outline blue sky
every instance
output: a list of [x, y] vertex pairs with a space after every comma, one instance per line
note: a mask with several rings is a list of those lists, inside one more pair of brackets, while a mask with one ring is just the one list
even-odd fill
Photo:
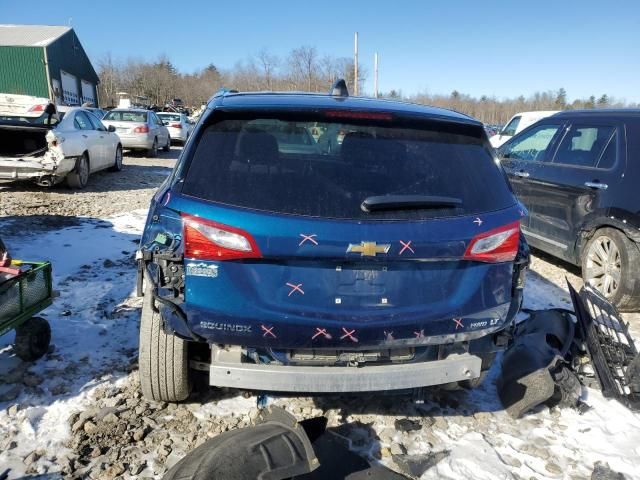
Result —
[[477, 96], [482, 94], [508, 97], [564, 87], [570, 99], [606, 94], [640, 103], [640, 4], [637, 0], [513, 1], [446, 1], [304, 1], [287, 2], [275, 0], [218, 2], [205, 0], [157, 1], [152, 2], [109, 0], [98, 2], [0, 0], [0, 23], [67, 24], [70, 20], [89, 55], [95, 60], [107, 52], [120, 59], [131, 57], [151, 59], [165, 53], [181, 71], [190, 72], [212, 62], [220, 68], [227, 68], [264, 48], [282, 57], [299, 45], [313, 45], [323, 54], [350, 56], [353, 51], [353, 33], [358, 30], [360, 38], [360, 59], [370, 73], [366, 91], [373, 91], [373, 55], [376, 50], [380, 56], [380, 90], [400, 89], [406, 94], [427, 91], [431, 93], [449, 93], [454, 89]]

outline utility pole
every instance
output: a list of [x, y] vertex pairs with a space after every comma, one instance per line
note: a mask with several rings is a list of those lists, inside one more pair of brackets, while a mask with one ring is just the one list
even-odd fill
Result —
[[356, 97], [359, 94], [358, 87], [358, 34], [359, 33], [355, 32], [354, 51], [354, 93]]
[[378, 99], [378, 54], [379, 53], [375, 52], [374, 57], [374, 97]]

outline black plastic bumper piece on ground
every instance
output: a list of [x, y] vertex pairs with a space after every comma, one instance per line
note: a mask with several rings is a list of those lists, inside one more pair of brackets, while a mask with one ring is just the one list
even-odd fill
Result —
[[298, 423], [294, 417], [281, 408], [273, 406], [262, 410], [255, 426], [226, 432], [198, 447], [181, 460], [164, 476], [162, 480], [208, 480], [212, 479], [237, 480], [259, 479], [266, 480], [410, 480], [406, 476], [391, 470], [382, 465], [371, 466], [366, 460], [350, 450], [343, 435], [334, 433], [326, 427], [327, 421], [326, 417], [319, 417]]
[[311, 472], [319, 466], [312, 446], [303, 428], [298, 425], [294, 417], [283, 411], [281, 415], [271, 418], [253, 427], [234, 430], [215, 437], [194, 450], [181, 460], [164, 476], [164, 480], [203, 480], [214, 479], [237, 480], [255, 479], [276, 480], [295, 477]]
[[512, 417], [518, 418], [531, 409], [543, 403], [551, 402], [569, 405], [577, 403], [581, 390], [579, 382], [573, 373], [568, 369], [566, 358], [575, 335], [574, 323], [567, 311], [556, 309], [551, 310], [531, 311], [528, 319], [517, 326], [513, 342], [502, 357], [502, 372], [497, 384], [498, 394], [504, 407]]
[[620, 314], [615, 307], [596, 291], [589, 287], [584, 287], [579, 294], [569, 284], [569, 288], [578, 321], [579, 334], [583, 338], [604, 397], [616, 398], [632, 410], [640, 411], [640, 358], [632, 338], [629, 333], [629, 325], [624, 323]]

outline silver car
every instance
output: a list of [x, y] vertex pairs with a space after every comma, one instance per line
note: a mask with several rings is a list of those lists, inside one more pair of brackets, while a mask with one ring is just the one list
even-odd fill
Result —
[[186, 115], [182, 113], [168, 112], [158, 112], [157, 115], [165, 124], [169, 130], [172, 141], [178, 141], [182, 143], [186, 142], [191, 132], [193, 125]]
[[107, 126], [113, 125], [116, 129], [116, 132], [120, 138], [123, 148], [134, 150], [143, 150], [147, 152], [147, 156], [153, 157], [157, 155], [158, 148], [163, 148], [164, 151], [169, 151], [171, 143], [171, 137], [168, 129], [153, 111], [140, 109], [115, 109], [108, 112], [101, 121]]

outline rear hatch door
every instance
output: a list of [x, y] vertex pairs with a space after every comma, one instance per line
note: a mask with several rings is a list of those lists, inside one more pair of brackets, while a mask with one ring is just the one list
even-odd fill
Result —
[[[442, 125], [436, 122], [418, 128], [395, 124], [391, 116], [375, 122], [326, 120], [319, 124], [317, 116], [266, 118], [257, 114], [252, 118], [226, 118], [206, 128], [202, 133], [181, 189], [168, 197], [168, 207], [181, 214], [184, 226], [186, 305], [194, 330], [204, 335], [245, 323], [251, 326], [252, 341], [285, 347], [350, 345], [360, 347], [387, 342], [420, 342], [499, 325], [505, 320], [511, 298], [512, 262], [519, 234], [519, 209], [502, 173], [489, 152], [480, 127]], [[280, 129], [322, 128], [316, 150], [279, 149]], [[481, 239], [497, 236], [502, 240], [481, 257], [492, 242]], [[470, 250], [475, 241], [481, 244], [473, 259]]]

